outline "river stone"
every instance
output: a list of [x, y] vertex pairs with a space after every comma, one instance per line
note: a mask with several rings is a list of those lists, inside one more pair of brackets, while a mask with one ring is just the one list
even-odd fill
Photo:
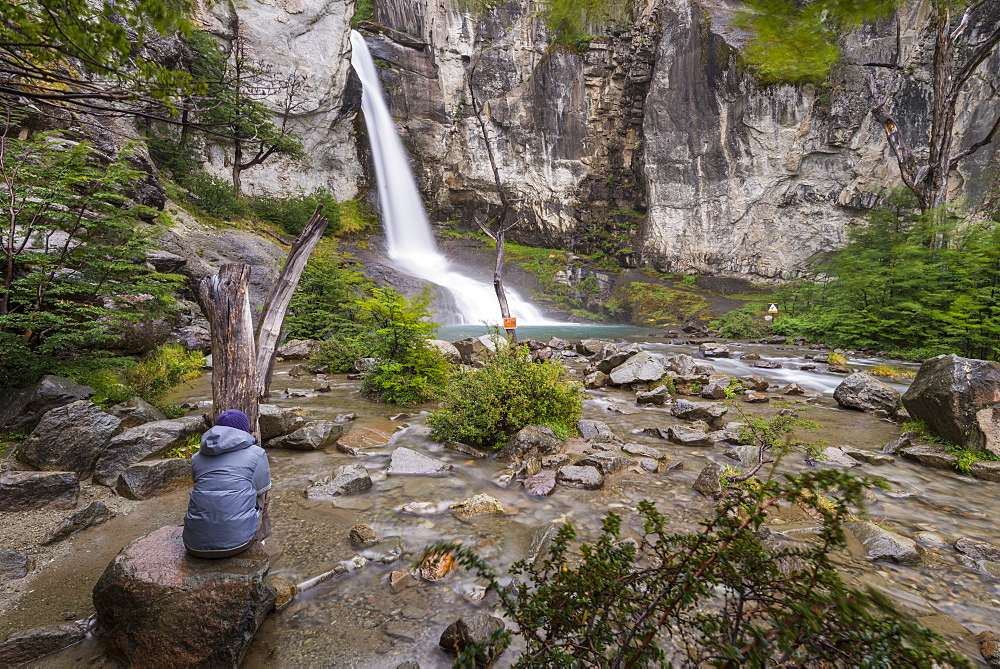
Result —
[[679, 355], [668, 356], [664, 358], [664, 363], [668, 370], [681, 377], [687, 377], [696, 375], [697, 364], [691, 356], [684, 354], [677, 354]]
[[439, 352], [449, 363], [458, 364], [462, 362], [462, 358], [461, 354], [456, 346], [450, 342], [442, 340], [428, 340], [426, 343], [428, 347]]
[[30, 435], [18, 448], [16, 459], [36, 469], [51, 471], [72, 471], [83, 478], [92, 472], [99, 454], [118, 427], [121, 420], [107, 413], [88, 400], [77, 400], [66, 405], [53, 408], [44, 415]]
[[767, 380], [760, 376], [754, 375], [745, 375], [739, 377], [739, 381], [744, 388], [751, 391], [762, 392], [767, 390], [770, 384]]
[[597, 339], [587, 339], [578, 343], [576, 347], [578, 353], [588, 356], [592, 356], [600, 354], [609, 343], [608, 341]]
[[761, 392], [747, 390], [741, 397], [742, 401], [749, 403], [767, 403], [771, 400], [769, 396]]
[[760, 451], [759, 447], [751, 445], [738, 445], [724, 452], [724, 455], [740, 462], [743, 467], [752, 467], [759, 463], [760, 455]]
[[913, 418], [927, 422], [935, 432], [948, 441], [976, 450], [985, 450], [1000, 456], [1000, 363], [959, 357], [952, 354], [927, 359], [921, 366], [916, 377], [902, 398], [903, 405]]
[[260, 543], [253, 543], [246, 551], [232, 558], [207, 560], [190, 557], [182, 546], [182, 526], [166, 526], [135, 540], [126, 546], [109, 565], [95, 586], [93, 596], [99, 628], [104, 634], [109, 652], [134, 666], [165, 667], [189, 666], [238, 667], [254, 634], [275, 603], [275, 594], [264, 581], [269, 567], [268, 555]]
[[396, 570], [391, 572], [390, 571], [389, 580], [390, 588], [393, 593], [398, 593], [407, 588], [417, 584], [416, 579], [410, 573]]
[[170, 458], [139, 462], [123, 471], [116, 485], [116, 491], [127, 499], [144, 500], [163, 495], [178, 489], [190, 486], [192, 482], [190, 460], [183, 458]]
[[782, 367], [782, 364], [775, 361], [767, 360], [760, 360], [753, 362], [752, 366], [756, 368], [771, 369], [777, 369]]
[[76, 511], [58, 524], [41, 540], [41, 545], [49, 545], [66, 539], [83, 530], [106, 522], [116, 515], [110, 511], [103, 501], [96, 500], [91, 502], [86, 506]]
[[692, 486], [694, 490], [711, 499], [719, 499], [722, 495], [722, 487], [720, 479], [724, 471], [721, 465], [713, 462], [705, 466]]
[[489, 348], [479, 338], [473, 337], [469, 337], [452, 343], [458, 352], [461, 362], [467, 365], [472, 365], [484, 358], [490, 353]]
[[425, 556], [419, 564], [418, 573], [424, 579], [430, 581], [437, 581], [442, 579], [451, 571], [455, 564], [455, 560], [453, 555], [449, 553], [440, 553]]
[[551, 427], [543, 425], [530, 425], [524, 427], [511, 437], [503, 447], [497, 457], [498, 460], [514, 463], [512, 468], [517, 474], [524, 473], [534, 476], [541, 468], [541, 457], [561, 452], [564, 448], [564, 442], [555, 435]]
[[569, 463], [571, 458], [568, 454], [563, 453], [542, 457], [541, 464], [543, 469], [549, 469], [556, 470], [560, 467]]
[[958, 456], [948, 453], [943, 446], [936, 444], [917, 444], [899, 449], [897, 454], [906, 459], [915, 461], [924, 466], [929, 467], [943, 469], [953, 469], [958, 461]]
[[928, 531], [917, 532], [914, 538], [917, 542], [925, 546], [936, 548], [943, 548], [949, 546], [949, 542], [944, 537], [937, 533]]
[[34, 560], [25, 554], [8, 548], [0, 548], [0, 583], [22, 578], [28, 574], [34, 567]]
[[64, 624], [43, 626], [12, 633], [0, 646], [0, 667], [15, 667], [30, 663], [43, 657], [84, 640], [87, 634], [88, 626], [83, 620]]
[[445, 462], [429, 457], [405, 447], [399, 447], [392, 452], [389, 467], [386, 471], [387, 475], [433, 475], [446, 474], [452, 470], [453, 466]]
[[923, 551], [915, 541], [891, 531], [882, 528], [872, 522], [862, 521], [846, 523], [846, 527], [862, 546], [867, 560], [886, 560], [899, 564], [915, 564], [919, 563]]
[[598, 469], [592, 466], [580, 466], [568, 465], [560, 468], [557, 472], [557, 481], [567, 486], [588, 489], [598, 489], [604, 484], [604, 477]]
[[348, 464], [336, 468], [331, 476], [325, 477], [310, 486], [305, 492], [305, 496], [310, 499], [320, 499], [353, 494], [365, 491], [373, 487], [373, 483], [368, 472], [363, 465], [355, 464]]
[[595, 360], [597, 370], [603, 372], [610, 374], [614, 370], [622, 365], [632, 357], [637, 355], [643, 351], [637, 344], [631, 344], [621, 347], [615, 344], [610, 344], [604, 348], [599, 356]]
[[338, 439], [343, 435], [343, 427], [333, 421], [327, 420], [313, 420], [307, 422], [295, 431], [280, 437], [271, 440], [265, 446], [269, 448], [276, 448], [294, 450], [320, 450], [337, 445]]
[[847, 377], [838, 385], [833, 394], [835, 400], [842, 406], [869, 412], [880, 410], [886, 411], [889, 415], [894, 414], [900, 403], [900, 395], [895, 389], [865, 372], [855, 372]]
[[646, 404], [663, 405], [670, 401], [671, 397], [665, 385], [660, 385], [648, 391], [636, 393], [636, 402], [640, 404]]
[[846, 366], [842, 365], [828, 365], [827, 371], [831, 373], [844, 374], [851, 374], [852, 370]]
[[979, 460], [974, 462], [970, 466], [970, 470], [973, 477], [980, 479], [989, 481], [1000, 482], [1000, 462], [994, 461]]
[[573, 464], [578, 467], [585, 467], [590, 466], [598, 469], [605, 476], [628, 468], [637, 465], [636, 461], [632, 458], [625, 456], [601, 452], [597, 452], [588, 454], [583, 458]]
[[954, 545], [955, 549], [967, 556], [977, 560], [987, 560], [995, 562], [1000, 562], [1000, 546], [983, 541], [963, 537], [957, 540]]
[[79, 480], [75, 472], [49, 472], [8, 471], [0, 473], [0, 510], [9, 512], [28, 511], [42, 508], [65, 509], [72, 509], [77, 506], [80, 490]]
[[[304, 426], [307, 421], [300, 408], [282, 408], [273, 404], [260, 404], [258, 425], [261, 433], [261, 441], [266, 442], [274, 438], [287, 435]], [[334, 420], [333, 422], [340, 424], [348, 421]]]
[[760, 355], [755, 352], [750, 352], [740, 355], [739, 358], [740, 360], [751, 361], [755, 361], [760, 360]]
[[729, 348], [723, 344], [712, 342], [707, 342], [700, 344], [699, 351], [703, 357], [710, 358], [730, 358], [731, 352]]
[[155, 421], [129, 429], [112, 438], [98, 458], [95, 468], [94, 482], [108, 486], [114, 486], [120, 474], [128, 467], [152, 455], [158, 455], [169, 449], [184, 445], [190, 436], [203, 432], [210, 427], [204, 416], [193, 416], [176, 419]]
[[301, 360], [311, 358], [321, 346], [322, 342], [314, 340], [291, 339], [285, 342], [278, 348], [277, 355], [287, 361], [292, 360]]
[[538, 473], [523, 480], [523, 485], [526, 492], [530, 495], [538, 497], [542, 497], [550, 495], [553, 491], [556, 485], [556, 469], [542, 469]]
[[819, 457], [815, 462], [828, 466], [849, 467], [855, 467], [860, 466], [860, 462], [846, 454], [844, 451], [837, 447], [826, 446], [823, 450]]
[[884, 453], [873, 452], [848, 446], [841, 446], [840, 450], [850, 457], [874, 465], [878, 465], [891, 464], [895, 462], [895, 458]]
[[1000, 634], [992, 631], [984, 631], [972, 638], [979, 642], [980, 651], [988, 666], [992, 669], [1000, 669]]
[[378, 542], [378, 537], [374, 529], [369, 524], [357, 524], [350, 529], [349, 536], [352, 543], [356, 545], [369, 545]]
[[639, 457], [651, 458], [657, 460], [665, 458], [665, 454], [654, 448], [645, 445], [632, 443], [627, 443], [622, 446], [622, 450], [627, 454]]
[[94, 393], [94, 389], [57, 376], [45, 375], [36, 383], [22, 390], [10, 388], [0, 391], [0, 431], [16, 434], [30, 434], [45, 414], [52, 409], [76, 401], [90, 398]]
[[448, 507], [456, 517], [464, 519], [482, 515], [494, 515], [508, 513], [500, 501], [489, 495], [482, 493], [461, 501]]
[[575, 425], [582, 438], [591, 443], [622, 444], [622, 439], [615, 434], [607, 424], [601, 421], [591, 420], [577, 420]]
[[590, 389], [598, 389], [607, 386], [610, 381], [610, 377], [606, 373], [599, 371], [595, 371], [586, 375], [584, 379], [585, 386]]
[[916, 433], [912, 432], [904, 432], [900, 438], [889, 442], [883, 445], [881, 451], [886, 454], [892, 455], [896, 455], [901, 448], [912, 445], [917, 437]]
[[120, 419], [120, 423], [118, 427], [119, 432], [147, 423], [160, 420], [166, 420], [166, 416], [154, 406], [140, 397], [133, 397], [126, 401], [115, 405], [109, 409], [108, 413]]
[[707, 432], [684, 426], [675, 426], [667, 427], [666, 434], [666, 439], [674, 443], [685, 446], [712, 446], [714, 442]]
[[609, 374], [611, 383], [618, 385], [624, 385], [642, 382], [658, 381], [668, 372], [659, 359], [646, 352], [640, 352], [628, 358], [624, 363], [612, 369]]
[[791, 395], [793, 396], [804, 395], [806, 391], [797, 383], [791, 383], [787, 385], [780, 388], [779, 392], [784, 395]]
[[728, 407], [718, 402], [696, 403], [685, 400], [676, 400], [671, 407], [671, 415], [688, 420], [703, 420], [712, 422], [720, 418], [728, 412]]
[[[474, 645], [488, 641], [493, 634], [502, 631], [505, 627], [503, 621], [499, 618], [485, 614], [477, 614], [461, 618], [447, 627], [442, 634], [439, 641], [439, 646], [450, 655], [457, 656], [464, 650]], [[476, 662], [476, 666], [490, 666], [503, 652], [505, 646], [499, 642], [483, 649], [485, 663]]]

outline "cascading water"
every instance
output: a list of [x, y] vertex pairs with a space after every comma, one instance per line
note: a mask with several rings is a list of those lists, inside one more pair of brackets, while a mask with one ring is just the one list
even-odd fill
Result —
[[[363, 84], [362, 106], [370, 141], [389, 256], [399, 269], [410, 275], [441, 286], [452, 294], [458, 312], [464, 324], [497, 323], [500, 319], [499, 305], [492, 285], [467, 277], [449, 268], [449, 262], [438, 250], [404, 150], [385, 102], [375, 66], [363, 37], [356, 31], [351, 31], [352, 64]], [[508, 289], [507, 294], [511, 315], [517, 318], [519, 325], [550, 325], [555, 323], [544, 318], [536, 307]]]

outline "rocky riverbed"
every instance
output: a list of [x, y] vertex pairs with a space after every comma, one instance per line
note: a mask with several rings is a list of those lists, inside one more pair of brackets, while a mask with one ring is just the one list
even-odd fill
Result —
[[[285, 609], [268, 617], [251, 644], [244, 666], [394, 666], [414, 660], [424, 667], [450, 666], [450, 660], [436, 645], [445, 627], [464, 614], [495, 613], [494, 601], [483, 597], [483, 585], [458, 567], [437, 581], [406, 574], [425, 546], [437, 540], [460, 540], [501, 568], [535, 553], [559, 523], [571, 521], [584, 537], [598, 532], [601, 515], [610, 510], [626, 515], [626, 525], [634, 532], [629, 513], [640, 499], [654, 499], [676, 530], [695, 530], [714, 503], [691, 487], [706, 464], [738, 465], [732, 446], [709, 440], [686, 446], [657, 436], [698, 425], [674, 414], [669, 405], [636, 404], [636, 391], [610, 387], [588, 390], [583, 419], [603, 422], [624, 443], [635, 444], [636, 465], [605, 473], [602, 487], [587, 489], [559, 483], [547, 497], [530, 496], [518, 481], [503, 488], [508, 463], [453, 451], [427, 437], [423, 407], [400, 415], [397, 407], [370, 403], [359, 396], [358, 383], [338, 374], [319, 380], [285, 362], [275, 376], [276, 407], [300, 407], [309, 418], [333, 420], [354, 412], [336, 446], [314, 451], [270, 449], [274, 486], [271, 511], [276, 530], [267, 544], [272, 574], [299, 583], [360, 554], [353, 569], [300, 595]], [[683, 353], [732, 376], [760, 375], [770, 383], [765, 404], [732, 400], [722, 422], [739, 420], [736, 407], [768, 417], [777, 413], [777, 400], [822, 427], [798, 436], [859, 449], [857, 472], [884, 479], [890, 488], [873, 492], [867, 513], [872, 522], [902, 538], [895, 554], [873, 554], [864, 527], [852, 534], [850, 550], [837, 558], [849, 583], [870, 585], [900, 602], [923, 624], [939, 632], [977, 663], [985, 663], [973, 634], [1000, 630], [1000, 566], [980, 551], [955, 549], [959, 539], [1000, 543], [995, 520], [1000, 511], [1000, 485], [945, 469], [929, 468], [899, 457], [864, 459], [901, 435], [900, 425], [870, 413], [840, 408], [831, 395], [845, 377], [812, 360], [823, 351], [771, 345], [729, 343], [730, 358], [704, 358], [696, 346], [643, 339], [640, 346], [658, 360]], [[0, 636], [31, 627], [86, 617], [93, 610], [89, 595], [101, 572], [127, 542], [164, 525], [182, 521], [187, 491], [179, 490], [142, 502], [121, 501], [97, 486], [83, 489], [95, 499], [107, 497], [117, 516], [50, 548], [28, 547], [36, 564], [30, 574], [5, 584]], [[305, 496], [306, 490], [341, 466], [361, 464], [367, 471], [373, 486], [353, 494], [335, 497]], [[434, 476], [400, 476], [388, 472], [402, 447], [452, 466]], [[38, 540], [33, 534], [16, 531], [17, 524], [45, 524], [34, 512], [0, 514], [0, 541], [24, 548]], [[102, 664], [100, 641], [90, 640], [45, 659], [47, 666], [76, 666], [87, 661]], [[504, 512], [468, 517], [447, 507], [484, 493], [500, 503]], [[770, 529], [789, 536], [810, 531], [812, 519], [792, 511], [774, 518]], [[208, 376], [179, 391], [173, 400], [197, 403], [211, 400]], [[369, 525], [381, 541], [363, 548], [350, 539], [351, 528], [361, 523]], [[575, 436], [565, 446], [571, 460], [593, 449], [593, 443]], [[582, 356], [564, 360], [582, 382], [589, 361]], [[786, 467], [835, 466], [794, 457], [782, 464]], [[752, 367], [757, 361], [738, 357], [751, 352], [781, 367]], [[796, 383], [805, 395], [781, 395], [780, 388]], [[854, 369], [872, 366], [876, 360], [854, 359], [847, 364]], [[639, 461], [650, 454], [660, 457], [652, 472]], [[693, 395], [676, 397], [702, 405], [709, 400]], [[516, 653], [507, 651], [500, 663], [509, 663]]]

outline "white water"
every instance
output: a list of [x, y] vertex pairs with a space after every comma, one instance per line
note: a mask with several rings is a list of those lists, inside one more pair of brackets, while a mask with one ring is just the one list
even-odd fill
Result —
[[[462, 324], [497, 323], [501, 320], [499, 305], [492, 285], [465, 276], [451, 269], [448, 261], [437, 248], [404, 150], [384, 99], [375, 66], [363, 37], [356, 31], [351, 31], [352, 64], [363, 84], [362, 106], [370, 141], [389, 256], [399, 269], [413, 276], [441, 286], [451, 292]], [[518, 318], [518, 325], [553, 325], [536, 308], [511, 290], [506, 289], [511, 316]]]

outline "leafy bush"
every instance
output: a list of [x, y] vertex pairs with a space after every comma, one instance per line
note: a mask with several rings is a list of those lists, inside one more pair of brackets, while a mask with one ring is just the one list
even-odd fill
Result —
[[[323, 239], [314, 249], [306, 265], [289, 306], [289, 312], [284, 324], [284, 333], [287, 338], [324, 339], [336, 332], [346, 336], [355, 332], [357, 323], [357, 301], [368, 296], [373, 283], [358, 270], [352, 256], [338, 251], [334, 242]], [[319, 355], [335, 371], [348, 371], [357, 357], [365, 357], [365, 353], [346, 340], [343, 335], [327, 341]]]
[[722, 337], [733, 339], [758, 339], [768, 336], [773, 332], [771, 323], [763, 320], [763, 311], [759, 304], [748, 304], [737, 310], [728, 312], [712, 323], [713, 327], [718, 328]]
[[686, 291], [676, 290], [659, 284], [642, 282], [633, 282], [620, 289], [607, 304], [607, 308], [636, 325], [650, 326], [671, 325], [701, 318], [709, 306], [708, 301], [699, 295]]
[[151, 135], [145, 139], [151, 158], [159, 169], [169, 171], [173, 178], [181, 182], [184, 178], [200, 169], [202, 162], [193, 146], [189, 144], [185, 145], [175, 138]]
[[266, 194], [253, 197], [250, 202], [250, 207], [258, 218], [278, 226], [290, 235], [296, 236], [300, 234], [309, 220], [317, 205], [323, 204], [323, 214], [329, 221], [326, 234], [336, 233], [340, 228], [339, 204], [329, 191], [322, 189], [316, 189], [310, 194], [300, 193], [289, 196]]
[[248, 214], [247, 205], [240, 199], [236, 190], [227, 180], [201, 172], [195, 172], [183, 178], [181, 183], [190, 193], [190, 201], [205, 213], [216, 218], [227, 220], [232, 220]]
[[522, 345], [502, 343], [482, 368], [458, 372], [451, 379], [441, 409], [430, 414], [427, 420], [435, 439], [451, 439], [475, 445], [498, 448], [524, 426], [536, 424], [547, 425], [558, 431], [569, 431], [580, 415], [583, 391], [580, 385], [571, 381], [563, 365], [550, 361], [531, 362], [527, 348]]
[[204, 365], [205, 357], [201, 352], [188, 352], [178, 344], [165, 344], [135, 363], [131, 362], [117, 366], [108, 366], [80, 376], [76, 380], [95, 388], [94, 402], [103, 406], [109, 406], [138, 396], [153, 404], [159, 404], [170, 390], [179, 384], [199, 376]]

